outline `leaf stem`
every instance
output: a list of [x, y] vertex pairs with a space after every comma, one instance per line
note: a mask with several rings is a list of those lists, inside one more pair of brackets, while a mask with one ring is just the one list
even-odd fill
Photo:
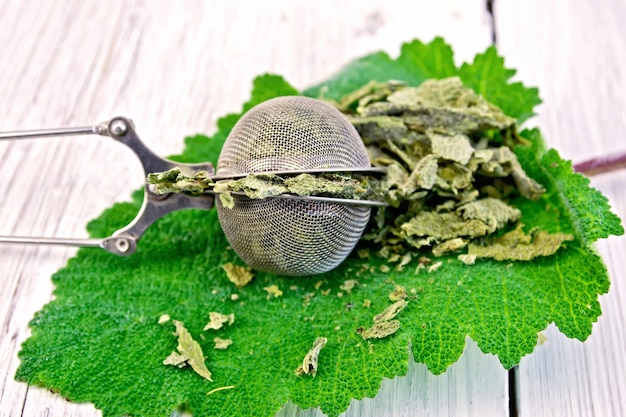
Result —
[[594, 158], [578, 163], [574, 164], [574, 170], [587, 176], [592, 176], [614, 171], [621, 169], [626, 168], [626, 153], [620, 153], [622, 154], [607, 156], [603, 156]]
[[206, 396], [208, 396], [216, 392], [224, 390], [234, 389], [236, 387], [233, 385], [229, 386], [225, 386], [217, 388], [214, 389], [206, 393]]

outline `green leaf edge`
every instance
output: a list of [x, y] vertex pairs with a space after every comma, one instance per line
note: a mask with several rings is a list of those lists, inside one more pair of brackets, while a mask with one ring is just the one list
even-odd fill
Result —
[[620, 218], [612, 212], [608, 198], [592, 186], [589, 178], [579, 173], [575, 172], [571, 160], [563, 160], [556, 149], [546, 149], [545, 143], [539, 130], [535, 129], [521, 131], [521, 136], [531, 141], [531, 146], [516, 146], [515, 151], [523, 166], [532, 170], [546, 184], [551, 184], [548, 188], [557, 193], [560, 200], [569, 210], [567, 214], [570, 222], [576, 230], [576, 235], [586, 246], [590, 246], [599, 239], [607, 238], [612, 235], [619, 236], [624, 235], [624, 228]]

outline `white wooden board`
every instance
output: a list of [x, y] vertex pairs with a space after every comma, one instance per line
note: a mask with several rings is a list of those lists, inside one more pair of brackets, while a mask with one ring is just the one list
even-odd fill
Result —
[[[539, 87], [544, 101], [533, 124], [540, 126], [549, 144], [557, 148], [563, 156], [578, 161], [594, 156], [626, 152], [626, 30], [623, 22], [626, 12], [626, 4], [618, 0], [598, 2], [581, 0], [549, 2], [534, 0], [522, 2], [497, 2], [496, 9], [499, 49], [509, 65], [519, 70], [518, 79]], [[612, 237], [597, 246], [608, 267], [612, 283], [610, 292], [600, 299], [603, 313], [588, 340], [583, 343], [565, 338], [554, 326], [545, 331], [548, 341], [521, 362], [517, 384], [520, 416], [626, 416], [626, 340], [624, 333], [626, 322], [626, 270], [624, 266], [626, 237]], [[625, 191], [626, 171], [594, 177], [591, 183], [608, 196], [615, 211], [622, 219], [626, 219], [626, 200]]]

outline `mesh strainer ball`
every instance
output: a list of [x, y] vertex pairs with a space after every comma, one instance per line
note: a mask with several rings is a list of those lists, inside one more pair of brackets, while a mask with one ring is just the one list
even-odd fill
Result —
[[[272, 198], [252, 199], [242, 196], [234, 196], [234, 209], [225, 208], [216, 198], [219, 221], [231, 246], [242, 260], [254, 269], [284, 275], [309, 275], [329, 271], [341, 263], [352, 250], [360, 238], [369, 219], [371, 208], [336, 203]], [[371, 166], [366, 149], [358, 133], [348, 120], [335, 108], [318, 100], [295, 96], [275, 98], [253, 108], [238, 121], [225, 142], [218, 163], [216, 176], [223, 177], [232, 175], [276, 171], [297, 171], [305, 169], [326, 169], [367, 168]]]

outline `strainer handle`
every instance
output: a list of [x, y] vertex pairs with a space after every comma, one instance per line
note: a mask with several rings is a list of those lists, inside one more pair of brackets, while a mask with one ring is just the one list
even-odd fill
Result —
[[[206, 195], [198, 196], [189, 196], [180, 193], [160, 195], [153, 192], [153, 185], [145, 183], [143, 204], [139, 212], [130, 224], [114, 232], [111, 237], [104, 239], [103, 248], [112, 253], [124, 256], [134, 253], [138, 241], [148, 228], [157, 220], [169, 213], [188, 208], [211, 209], [214, 205], [214, 197]], [[145, 178], [149, 173], [166, 171], [174, 168], [178, 168], [187, 175], [193, 175], [199, 171], [207, 171], [211, 176], [215, 171], [210, 163], [194, 164], [184, 164], [175, 162], [157, 155], [148, 148], [139, 137], [131, 120], [123, 117], [118, 117], [111, 120], [107, 126], [105, 135], [126, 145], [136, 154], [142, 164]]]
[[[28, 237], [0, 236], [0, 242], [9, 243], [22, 243], [64, 245], [87, 247], [100, 247], [116, 255], [126, 256], [135, 252], [138, 241], [148, 228], [158, 219], [171, 212], [189, 208], [210, 209], [214, 206], [214, 197], [210, 195], [205, 195], [194, 197], [181, 194], [170, 194], [160, 195], [153, 192], [151, 185], [145, 183], [143, 204], [137, 216], [126, 226], [116, 231], [110, 237], [102, 239], [76, 239]], [[193, 175], [199, 171], [207, 171], [211, 176], [215, 171], [210, 163], [194, 164], [182, 164], [160, 157], [150, 150], [137, 135], [133, 122], [129, 119], [124, 117], [116, 117], [109, 121], [92, 126], [73, 128], [49, 129], [15, 132], [0, 133], [0, 140], [37, 138], [44, 137], [95, 134], [109, 137], [129, 147], [138, 157], [143, 167], [145, 176], [150, 173], [164, 171], [174, 168], [178, 168], [187, 175]]]

